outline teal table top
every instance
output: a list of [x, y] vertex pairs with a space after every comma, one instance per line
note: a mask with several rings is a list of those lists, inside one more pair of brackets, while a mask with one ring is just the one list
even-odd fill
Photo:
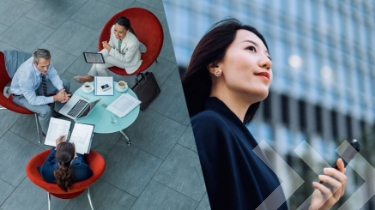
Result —
[[[94, 92], [88, 93], [83, 92], [81, 88], [79, 88], [73, 93], [86, 98], [91, 101], [101, 98], [99, 102], [89, 114], [88, 116], [75, 120], [76, 122], [81, 123], [91, 124], [95, 125], [94, 133], [112, 133], [117, 132], [126, 128], [134, 122], [138, 116], [140, 109], [139, 105], [135, 108], [129, 113], [125, 116], [121, 118], [118, 118], [117, 123], [113, 124], [111, 118], [112, 113], [105, 108], [108, 106], [122, 94], [128, 93], [136, 98], [137, 98], [136, 94], [129, 88], [124, 92], [118, 92], [114, 87], [114, 95], [106, 96], [95, 96]], [[118, 83], [114, 82], [114, 86]]]

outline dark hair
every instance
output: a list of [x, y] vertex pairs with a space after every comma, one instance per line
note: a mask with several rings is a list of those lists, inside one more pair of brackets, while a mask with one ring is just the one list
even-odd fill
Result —
[[73, 144], [68, 142], [62, 142], [57, 145], [55, 156], [58, 162], [58, 168], [54, 171], [54, 175], [56, 180], [57, 185], [64, 191], [67, 192], [68, 189], [71, 188], [74, 182], [74, 173], [72, 168], [71, 167], [71, 161], [73, 160], [75, 153], [75, 149]]
[[[268, 50], [268, 47], [264, 38], [255, 28], [247, 25], [244, 25], [236, 19], [232, 18], [227, 18], [213, 25], [213, 26], [202, 38], [197, 45], [193, 53], [189, 64], [182, 81], [183, 88], [190, 117], [191, 117], [202, 111], [203, 111], [205, 102], [211, 93], [212, 81], [210, 74], [207, 68], [210, 65], [215, 65], [223, 59], [229, 45], [234, 41], [237, 31], [241, 29], [247, 30], [258, 36], [263, 42]], [[245, 115], [244, 122], [246, 124], [251, 120], [259, 107], [260, 102], [256, 102], [249, 107]]]
[[121, 16], [119, 17], [115, 20], [114, 25], [117, 24], [121, 25], [121, 26], [125, 27], [126, 30], [128, 30], [135, 35], [136, 35], [134, 31], [131, 26], [130, 20], [124, 16]]

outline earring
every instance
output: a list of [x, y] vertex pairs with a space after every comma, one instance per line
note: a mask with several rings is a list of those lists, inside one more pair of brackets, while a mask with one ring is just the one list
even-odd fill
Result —
[[216, 70], [215, 73], [216, 78], [217, 77], [221, 76], [221, 71], [220, 70]]

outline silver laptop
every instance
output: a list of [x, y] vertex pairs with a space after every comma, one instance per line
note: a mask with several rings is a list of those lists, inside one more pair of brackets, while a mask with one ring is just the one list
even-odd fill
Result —
[[59, 111], [59, 113], [72, 119], [76, 119], [81, 118], [86, 116], [93, 110], [95, 106], [101, 99], [96, 100], [92, 102], [85, 98], [77, 95], [73, 95], [69, 100]]

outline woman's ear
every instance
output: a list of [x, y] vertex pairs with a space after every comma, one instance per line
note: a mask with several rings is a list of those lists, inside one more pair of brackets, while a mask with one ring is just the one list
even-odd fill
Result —
[[211, 74], [217, 76], [215, 77], [220, 77], [222, 73], [222, 71], [218, 64], [215, 62], [216, 63], [212, 63], [207, 66], [208, 69]]

